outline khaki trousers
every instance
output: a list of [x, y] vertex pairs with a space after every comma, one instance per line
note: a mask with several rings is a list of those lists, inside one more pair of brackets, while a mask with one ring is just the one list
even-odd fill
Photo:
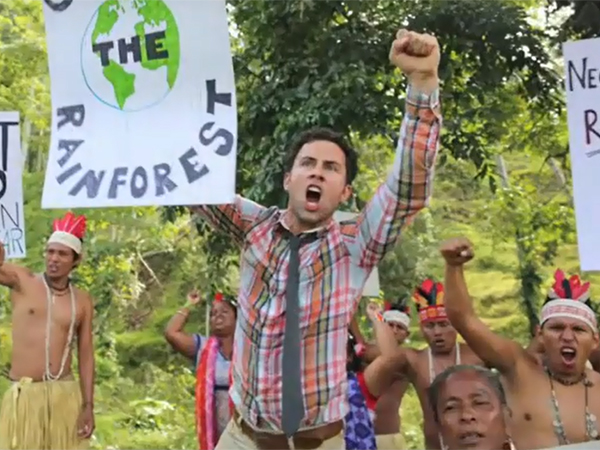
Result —
[[[216, 446], [215, 450], [262, 450], [241, 430], [241, 417], [237, 417], [231, 420], [222, 434]], [[328, 440], [324, 441], [316, 450], [346, 450], [343, 432]]]

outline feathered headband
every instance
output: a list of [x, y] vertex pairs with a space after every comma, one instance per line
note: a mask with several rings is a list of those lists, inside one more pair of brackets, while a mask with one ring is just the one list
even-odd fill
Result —
[[426, 279], [414, 292], [413, 297], [418, 313], [420, 322], [447, 319], [447, 317], [444, 305], [444, 291], [443, 284], [439, 282], [435, 282], [431, 279]]
[[62, 219], [55, 219], [53, 222], [53, 232], [48, 240], [47, 244], [56, 243], [64, 245], [70, 248], [78, 254], [81, 254], [82, 248], [82, 243], [86, 230], [86, 217], [82, 215], [81, 216], [77, 216], [68, 211]]
[[384, 302], [384, 306], [383, 321], [390, 323], [397, 323], [403, 326], [408, 329], [410, 322], [410, 309], [407, 303], [407, 298], [406, 297], [399, 299], [398, 303], [392, 304], [391, 302], [387, 301]]
[[595, 331], [597, 330], [597, 323], [595, 314], [591, 306], [590, 299], [590, 282], [582, 283], [579, 275], [573, 275], [567, 279], [563, 271], [558, 268], [554, 275], [554, 283], [548, 294], [541, 313], [541, 324], [543, 325], [547, 320], [557, 317], [567, 317], [581, 320], [588, 325]]

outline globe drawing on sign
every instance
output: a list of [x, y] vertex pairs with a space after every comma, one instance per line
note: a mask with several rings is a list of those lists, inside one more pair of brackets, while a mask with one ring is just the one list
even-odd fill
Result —
[[135, 112], [155, 106], [163, 100], [173, 88], [177, 78], [180, 62], [180, 49], [179, 32], [174, 15], [163, 0], [106, 0], [98, 8], [88, 24], [81, 45], [81, 66], [84, 79], [86, 84], [96, 98], [106, 105], [127, 112]]

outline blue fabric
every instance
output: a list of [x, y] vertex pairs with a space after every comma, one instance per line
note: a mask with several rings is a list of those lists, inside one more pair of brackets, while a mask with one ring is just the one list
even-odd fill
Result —
[[374, 427], [358, 380], [356, 376], [353, 372], [348, 372], [348, 395], [350, 408], [345, 420], [345, 436], [346, 450], [377, 450]]
[[[229, 371], [231, 362], [224, 357], [220, 350], [217, 356], [215, 372], [215, 390], [229, 390]], [[207, 338], [198, 334], [194, 334], [196, 358], [195, 363], [195, 368], [197, 368], [201, 352], [205, 347], [208, 340]]]

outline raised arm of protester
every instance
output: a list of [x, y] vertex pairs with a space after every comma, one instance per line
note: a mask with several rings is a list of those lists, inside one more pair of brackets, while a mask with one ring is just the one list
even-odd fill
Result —
[[[348, 242], [350, 251], [360, 267], [373, 268], [396, 242], [404, 225], [419, 211], [426, 206], [430, 197], [434, 166], [438, 149], [441, 121], [438, 84], [439, 44], [433, 36], [400, 30], [390, 50], [390, 61], [407, 76], [409, 84], [406, 100], [406, 110], [399, 138], [395, 161], [388, 177], [358, 217], [341, 228]], [[348, 200], [351, 194], [351, 184], [357, 172], [356, 155], [341, 136], [330, 130], [314, 129], [300, 134], [291, 144], [285, 159], [284, 189], [289, 193], [288, 208], [283, 214], [277, 207], [266, 208], [238, 195], [230, 205], [218, 205], [190, 206], [191, 210], [217, 229], [228, 234], [240, 245], [256, 223], [280, 222], [294, 234], [327, 226], [340, 203]], [[324, 161], [322, 167], [316, 167], [320, 159], [324, 158], [331, 145], [339, 147], [346, 156], [345, 165], [332, 159]], [[320, 146], [308, 150], [307, 146], [319, 142]]]
[[472, 245], [467, 238], [456, 238], [444, 242], [441, 248], [441, 252], [446, 262], [445, 271], [445, 306], [448, 317], [452, 325], [465, 340], [471, 349], [489, 366], [496, 368], [505, 375], [513, 375], [518, 368], [518, 364], [526, 355], [525, 350], [517, 343], [494, 333], [476, 314], [468, 290], [464, 275], [463, 266], [473, 258], [474, 254]]
[[404, 359], [404, 354], [399, 352], [395, 342], [393, 333], [383, 320], [383, 316], [381, 308], [376, 303], [370, 303], [367, 307], [367, 314], [373, 326], [380, 354], [372, 363], [368, 364], [364, 371], [364, 378], [369, 391], [373, 396], [378, 397], [387, 389], [394, 379], [394, 375], [400, 361]]
[[403, 228], [411, 218], [428, 204], [433, 180], [434, 166], [438, 150], [441, 121], [438, 85], [438, 67], [440, 56], [438, 42], [433, 36], [400, 30], [390, 50], [390, 61], [408, 77], [408, 90], [406, 100], [406, 109], [397, 146], [395, 159], [388, 176], [362, 211], [356, 220], [355, 240], [353, 252], [362, 267], [375, 267], [387, 252], [394, 246]]
[[29, 270], [23, 267], [6, 262], [6, 253], [4, 245], [1, 241], [0, 244], [0, 285], [7, 287], [13, 290], [20, 290], [21, 282], [24, 278], [33, 278], [34, 274]]

